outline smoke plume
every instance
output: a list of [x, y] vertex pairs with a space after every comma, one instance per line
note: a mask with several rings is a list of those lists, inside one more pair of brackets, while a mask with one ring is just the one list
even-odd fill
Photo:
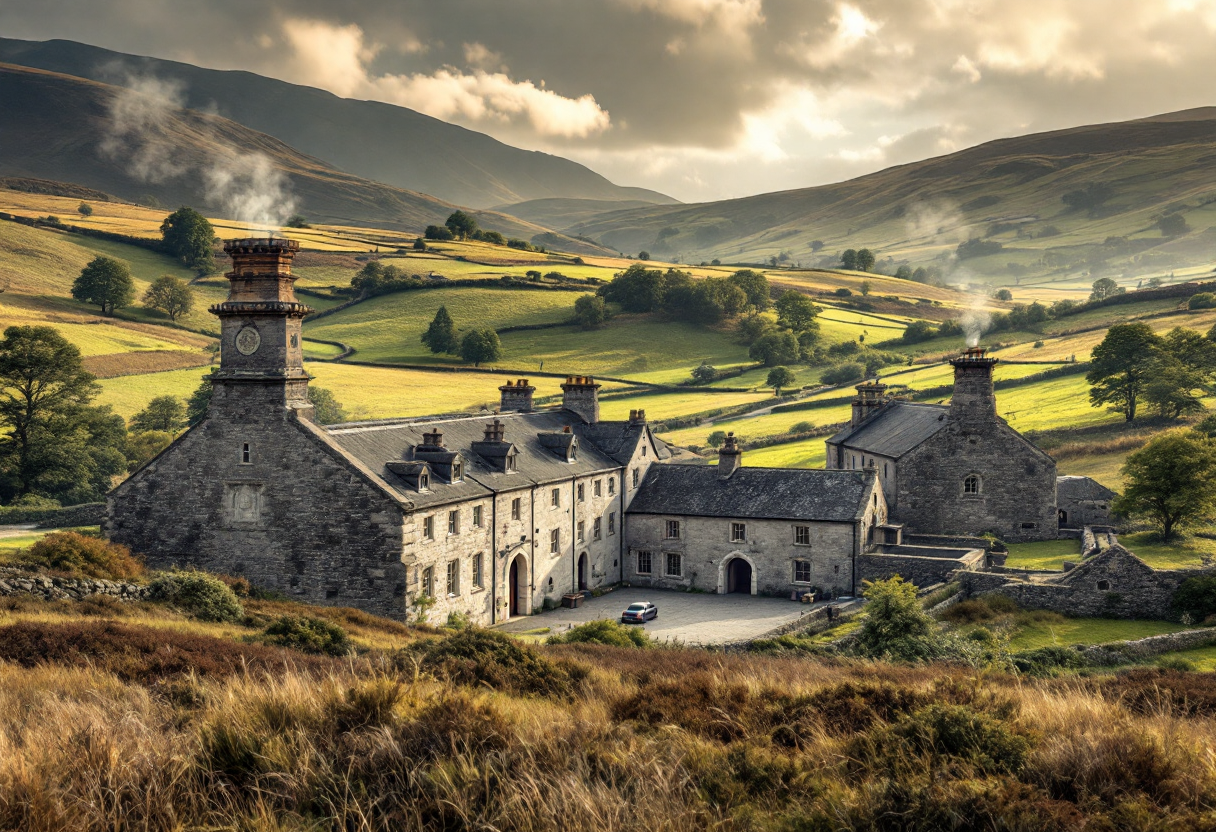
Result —
[[180, 109], [184, 104], [183, 87], [179, 82], [127, 75], [118, 94], [111, 103], [108, 130], [100, 145], [101, 154], [111, 159], [122, 161], [127, 172], [141, 182], [160, 183], [185, 174], [189, 168], [177, 160], [174, 146], [168, 137], [166, 127], [174, 111]]
[[910, 240], [917, 241], [924, 240], [933, 243], [957, 243], [967, 241], [970, 230], [957, 206], [948, 200], [941, 199], [915, 203], [905, 212], [905, 230]]
[[991, 324], [991, 315], [975, 303], [971, 308], [964, 312], [959, 322], [963, 330], [968, 348], [978, 346], [981, 337]]
[[295, 211], [296, 203], [290, 192], [291, 184], [286, 175], [274, 165], [268, 157], [260, 153], [241, 153], [229, 147], [223, 147], [213, 155], [212, 164], [203, 171], [206, 200], [223, 208], [225, 215], [255, 228], [268, 229], [282, 226]]

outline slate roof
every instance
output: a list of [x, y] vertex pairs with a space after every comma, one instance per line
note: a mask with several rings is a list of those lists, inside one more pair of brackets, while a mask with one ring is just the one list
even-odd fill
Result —
[[[604, 434], [621, 433], [621, 423], [603, 423], [593, 426], [583, 425], [576, 415], [561, 410], [529, 413], [505, 413], [440, 419], [355, 423], [333, 426], [325, 429], [331, 441], [386, 482], [396, 498], [408, 501], [421, 508], [489, 496], [493, 493], [619, 469], [623, 463], [599, 449], [587, 433], [590, 427]], [[414, 447], [423, 445], [423, 434], [436, 428], [442, 430], [444, 447], [449, 451], [460, 453], [465, 465], [463, 481], [449, 484], [433, 476], [429, 491], [420, 493], [403, 478], [388, 469], [388, 461], [415, 460]], [[477, 453], [473, 443], [481, 444], [485, 437], [485, 426], [497, 419], [503, 423], [504, 442], [517, 448], [516, 470], [509, 473]], [[539, 434], [561, 434], [567, 426], [580, 438], [575, 462], [564, 462], [564, 455], [545, 445]]]
[[1093, 500], [1106, 501], [1113, 500], [1117, 495], [1114, 491], [1106, 487], [1089, 477], [1072, 475], [1057, 477], [1057, 493], [1059, 497], [1066, 497], [1076, 500]]
[[[602, 451], [623, 465], [628, 463], [634, 457], [638, 444], [644, 440], [646, 432], [643, 424], [626, 421], [602, 421], [596, 424], [583, 426], [582, 434]], [[652, 436], [660, 460], [671, 458], [671, 454], [665, 443]]]
[[876, 477], [874, 470], [838, 470], [741, 467], [725, 480], [719, 476], [717, 466], [668, 464], [651, 466], [629, 508], [629, 513], [753, 519], [788, 519], [814, 521], [850, 522], [862, 517]]
[[949, 424], [949, 407], [898, 401], [892, 401], [856, 428], [847, 427], [827, 440], [828, 444], [839, 445], [891, 458], [897, 458], [912, 450]]

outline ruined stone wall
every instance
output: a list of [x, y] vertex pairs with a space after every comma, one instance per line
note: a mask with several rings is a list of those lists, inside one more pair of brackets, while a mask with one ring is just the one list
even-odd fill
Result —
[[983, 550], [975, 550], [958, 557], [935, 557], [906, 554], [868, 553], [859, 556], [857, 562], [858, 581], [887, 579], [897, 575], [919, 587], [924, 587], [949, 581], [952, 573], [959, 569], [970, 570], [982, 564]]
[[[955, 423], [938, 432], [900, 460], [895, 508], [891, 511], [895, 520], [904, 523], [909, 534], [974, 535], [991, 532], [1010, 542], [1055, 539], [1057, 532], [1055, 463], [1009, 427], [995, 420], [973, 422], [967, 430]], [[964, 479], [974, 473], [981, 477], [980, 494], [964, 494]]]
[[[344, 460], [316, 426], [295, 419], [281, 404], [276, 408], [251, 395], [237, 414], [232, 396], [226, 406], [226, 418], [206, 418], [110, 494], [105, 529], [111, 539], [144, 556], [153, 569], [188, 568], [244, 576], [254, 584], [308, 603], [348, 606], [399, 619], [405, 616], [406, 572], [401, 560], [403, 548], [403, 509], [371, 483], [370, 474]], [[244, 445], [249, 445], [250, 462], [244, 462]]]

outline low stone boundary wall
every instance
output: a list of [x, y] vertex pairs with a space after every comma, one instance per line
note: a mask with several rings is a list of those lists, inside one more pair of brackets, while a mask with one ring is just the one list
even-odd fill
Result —
[[988, 550], [993, 542], [987, 539], [967, 536], [934, 535], [920, 534], [905, 534], [902, 541], [906, 545], [968, 549], [977, 548]]
[[149, 594], [149, 587], [132, 583], [93, 579], [76, 579], [55, 577], [3, 567], [0, 571], [0, 597], [25, 595], [48, 600], [70, 599], [77, 600], [90, 596], [102, 595], [125, 601], [145, 600]]
[[1154, 636], [1131, 641], [1116, 642], [1086, 647], [1079, 650], [1086, 659], [1098, 665], [1114, 665], [1127, 663], [1132, 660], [1146, 658], [1171, 652], [1205, 646], [1216, 642], [1216, 629], [1204, 628]]
[[937, 614], [959, 603], [967, 598], [969, 594], [964, 588], [958, 592], [935, 605], [927, 610], [928, 614], [933, 615]]
[[948, 582], [955, 571], [975, 569], [983, 564], [984, 551], [976, 549], [954, 557], [936, 557], [897, 553], [893, 554], [878, 553], [857, 555], [856, 566], [859, 581], [886, 579], [897, 575], [919, 587]]
[[39, 528], [61, 528], [100, 525], [105, 517], [106, 503], [99, 502], [82, 504], [60, 508], [39, 509], [7, 508], [0, 509], [0, 525], [23, 525], [32, 524]]
[[769, 639], [792, 634], [814, 634], [848, 621], [860, 613], [865, 603], [862, 599], [840, 603], [834, 603], [812, 610], [795, 621], [787, 623], [748, 640], [732, 644], [745, 647], [755, 641]]

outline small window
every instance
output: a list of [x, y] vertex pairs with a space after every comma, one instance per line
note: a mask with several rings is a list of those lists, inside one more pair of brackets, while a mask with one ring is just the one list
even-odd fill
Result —
[[574, 463], [577, 459], [578, 447], [577, 439], [571, 443], [568, 453], [568, 462]]
[[667, 520], [665, 524], [665, 538], [670, 539], [680, 539], [680, 521], [676, 520]]
[[593, 483], [593, 494], [596, 498], [602, 496], [602, 480], [597, 479]]
[[251, 447], [249, 443], [242, 443], [242, 455], [241, 459], [243, 464], [251, 464]]
[[665, 575], [671, 577], [680, 577], [682, 574], [682, 556], [678, 553], [666, 553], [665, 559], [666, 563], [666, 568]]
[[888, 463], [884, 462], [883, 471], [883, 476], [885, 479], [888, 475]]
[[423, 519], [423, 537], [428, 540], [434, 540], [434, 516], [428, 516]]
[[649, 551], [637, 551], [637, 572], [640, 574], [651, 574], [652, 570], [652, 553]]
[[521, 520], [521, 498], [513, 498], [511, 505], [511, 518], [514, 520]]
[[637, 467], [632, 470], [632, 485], [634, 488], [638, 487], [640, 480], [640, 471]]
[[421, 585], [421, 594], [425, 596], [433, 596], [433, 567], [428, 567], [422, 570]]
[[978, 475], [973, 474], [967, 476], [963, 482], [963, 494], [976, 495], [981, 494], [981, 481]]
[[731, 542], [742, 542], [746, 540], [746, 524], [742, 523], [731, 523]]
[[472, 578], [473, 586], [479, 589], [484, 589], [484, 584], [483, 565], [484, 557], [483, 553], [477, 553], [473, 559], [473, 571]]
[[558, 554], [560, 551], [560, 531], [555, 529], [551, 531], [550, 538], [550, 550], [551, 554]]
[[453, 483], [462, 481], [462, 466], [459, 462], [452, 466], [452, 473], [451, 480]]
[[804, 525], [794, 526], [794, 543], [797, 545], [810, 545], [810, 527]]
[[593, 522], [593, 540], [599, 541], [602, 537], [602, 518], [595, 518]]
[[583, 483], [579, 483], [577, 486], [577, 500], [581, 502], [585, 501], [585, 489]]
[[425, 491], [429, 489], [429, 475], [425, 472], [420, 475], [419, 482], [419, 491]]
[[517, 456], [514, 452], [507, 455], [505, 462], [505, 471], [509, 473], [517, 471]]
[[577, 523], [576, 532], [577, 530], [577, 541], [580, 543], [584, 542], [585, 536], [585, 521], [579, 520]]
[[1101, 591], [1106, 591], [1110, 589], [1110, 585], [1109, 581], [1105, 580], [1097, 581], [1097, 589]]
[[811, 583], [811, 565], [810, 561], [802, 560], [794, 560], [794, 581], [797, 583]]
[[608, 494], [612, 496], [615, 492], [615, 476], [613, 476], [608, 478]]
[[646, 457], [647, 455], [647, 450], [648, 452], [647, 446], [643, 445], [641, 452], [641, 457]]
[[1024, 530], [1033, 530], [1038, 528], [1038, 524], [1033, 522], [1021, 523], [1021, 528]]
[[447, 565], [447, 594], [451, 596], [459, 595], [459, 560], [452, 560]]
[[474, 506], [472, 514], [472, 525], [477, 528], [481, 528], [483, 524], [483, 506]]
[[608, 524], [608, 535], [615, 535], [616, 531], [616, 516], [615, 512], [609, 513]]
[[454, 510], [448, 512], [448, 535], [455, 535], [459, 533], [459, 510]]
[[551, 492], [551, 507], [560, 507], [561, 503], [560, 496], [560, 489], [554, 488]]

